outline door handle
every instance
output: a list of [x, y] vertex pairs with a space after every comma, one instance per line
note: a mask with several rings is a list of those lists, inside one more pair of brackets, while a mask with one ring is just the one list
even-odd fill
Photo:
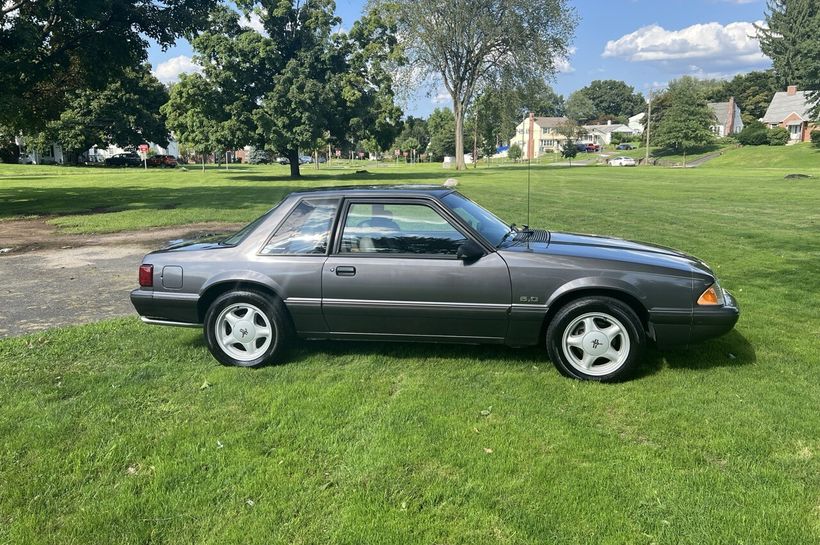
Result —
[[355, 276], [356, 272], [356, 268], [353, 266], [337, 266], [335, 271], [337, 276]]

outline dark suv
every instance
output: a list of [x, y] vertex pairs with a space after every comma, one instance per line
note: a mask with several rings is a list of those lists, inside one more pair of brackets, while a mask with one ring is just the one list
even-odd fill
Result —
[[107, 166], [138, 166], [142, 164], [142, 160], [139, 155], [133, 152], [127, 152], [114, 155], [104, 160], [104, 164]]

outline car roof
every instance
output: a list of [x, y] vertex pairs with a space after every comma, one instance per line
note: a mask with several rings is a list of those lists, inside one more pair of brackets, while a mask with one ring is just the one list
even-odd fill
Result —
[[315, 196], [319, 195], [336, 196], [357, 196], [368, 197], [372, 196], [387, 197], [403, 196], [401, 197], [428, 196], [440, 198], [454, 191], [453, 189], [434, 184], [404, 184], [396, 185], [386, 184], [384, 185], [355, 185], [323, 187], [304, 189], [293, 193], [293, 195], [308, 195]]

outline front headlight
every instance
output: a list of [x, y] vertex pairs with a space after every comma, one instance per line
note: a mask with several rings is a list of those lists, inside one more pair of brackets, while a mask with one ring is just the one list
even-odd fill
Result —
[[722, 306], [725, 302], [724, 293], [718, 282], [716, 281], [701, 294], [697, 301], [697, 305], [710, 306]]

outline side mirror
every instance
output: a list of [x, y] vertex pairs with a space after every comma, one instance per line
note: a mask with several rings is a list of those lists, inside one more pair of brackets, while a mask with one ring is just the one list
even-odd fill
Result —
[[473, 261], [478, 259], [484, 255], [484, 251], [483, 248], [473, 241], [468, 239], [457, 248], [457, 258], [466, 261]]

